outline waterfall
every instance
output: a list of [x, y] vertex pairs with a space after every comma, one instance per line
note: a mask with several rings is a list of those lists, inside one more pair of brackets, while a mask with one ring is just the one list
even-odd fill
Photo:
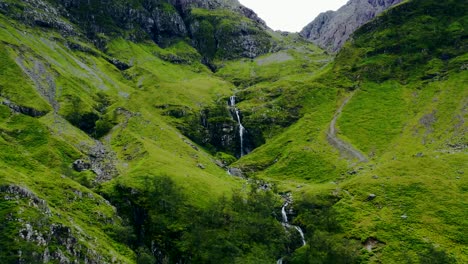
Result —
[[242, 125], [240, 115], [240, 110], [236, 108], [236, 98], [235, 96], [231, 96], [229, 102], [229, 106], [233, 108], [234, 109], [235, 117], [236, 120], [238, 124], [239, 129], [240, 145], [240, 155], [241, 157], [247, 154], [244, 147], [244, 137], [246, 130], [244, 126]]
[[302, 230], [299, 226], [291, 226], [293, 227], [298, 231], [301, 237], [302, 241], [302, 246], [305, 246], [306, 244], [306, 243], [303, 231]]
[[[291, 200], [287, 200], [283, 205], [281, 209], [282, 219], [282, 223], [283, 227], [287, 230], [293, 228], [296, 230], [297, 230], [301, 237], [302, 246], [305, 246], [306, 244], [305, 237], [303, 232], [301, 228], [298, 226], [293, 225], [289, 224], [288, 217], [287, 218], [286, 208], [289, 204], [289, 201]], [[279, 258], [276, 263], [278, 264], [282, 264], [283, 262], [283, 258]]]
[[282, 216], [282, 225], [287, 229], [293, 228], [297, 230], [301, 236], [302, 246], [305, 246], [306, 244], [305, 238], [304, 234], [302, 230], [299, 226], [291, 225], [289, 224], [286, 211], [286, 207], [290, 204], [287, 202], [286, 201], [281, 210]]
[[283, 206], [281, 210], [283, 223], [288, 223], [288, 219], [287, 217], [286, 210], [285, 208], [289, 205], [287, 201]]

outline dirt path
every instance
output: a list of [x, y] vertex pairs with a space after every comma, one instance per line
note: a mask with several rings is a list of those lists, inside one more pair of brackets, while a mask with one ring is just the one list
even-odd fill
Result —
[[361, 162], [367, 162], [368, 160], [366, 156], [349, 144], [345, 142], [337, 137], [336, 124], [338, 118], [341, 114], [344, 107], [347, 104], [354, 94], [354, 93], [344, 100], [344, 101], [340, 107], [335, 114], [333, 119], [330, 124], [329, 130], [327, 134], [327, 139], [330, 144], [337, 149], [338, 149], [341, 154], [345, 156], [353, 159], [357, 159]]

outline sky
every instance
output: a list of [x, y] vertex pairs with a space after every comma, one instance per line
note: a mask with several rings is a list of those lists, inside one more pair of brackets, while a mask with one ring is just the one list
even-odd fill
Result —
[[345, 4], [349, 0], [239, 0], [243, 5], [255, 11], [267, 24], [271, 29], [293, 32], [298, 32], [315, 18], [319, 13], [331, 10], [336, 10]]

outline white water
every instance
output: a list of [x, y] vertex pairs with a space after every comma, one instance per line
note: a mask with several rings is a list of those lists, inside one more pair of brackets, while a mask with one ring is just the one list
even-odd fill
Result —
[[[287, 218], [286, 207], [290, 204], [287, 202], [285, 202], [281, 209], [282, 219], [282, 224], [285, 229], [289, 229], [293, 228], [298, 231], [301, 237], [302, 246], [305, 246], [306, 244], [305, 238], [302, 229], [298, 226], [293, 225], [289, 224], [288, 217]], [[281, 258], [277, 260], [276, 264], [283, 264], [283, 258]]]
[[306, 243], [303, 231], [302, 230], [299, 226], [293, 226], [299, 233], [301, 237], [302, 241], [302, 245], [305, 246], [306, 244]]
[[244, 149], [244, 135], [246, 130], [242, 124], [241, 121], [240, 115], [240, 111], [236, 108], [235, 103], [236, 105], [236, 98], [235, 96], [231, 96], [230, 99], [230, 106], [234, 108], [235, 113], [239, 128], [240, 146], [240, 155], [241, 157], [245, 155], [246, 153]]
[[285, 208], [289, 205], [287, 202], [283, 205], [281, 212], [282, 213], [282, 217], [283, 223], [288, 223], [288, 220]]
[[287, 202], [286, 201], [281, 210], [282, 216], [282, 220], [283, 220], [282, 224], [286, 229], [293, 228], [297, 230], [301, 236], [302, 246], [305, 246], [306, 244], [305, 238], [304, 234], [302, 230], [299, 226], [291, 225], [289, 224], [286, 211], [286, 207], [290, 204]]

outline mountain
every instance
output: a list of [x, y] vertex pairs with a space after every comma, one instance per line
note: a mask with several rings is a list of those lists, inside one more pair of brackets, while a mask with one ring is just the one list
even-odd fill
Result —
[[332, 52], [336, 52], [342, 47], [352, 34], [356, 30], [363, 25], [368, 22], [381, 13], [391, 7], [403, 1], [400, 0], [350, 0], [348, 3], [336, 11], [328, 11], [321, 14], [305, 27], [304, 27], [300, 33], [303, 37], [311, 41], [321, 47]]
[[137, 1], [47, 1], [6, 1], [2, 2], [2, 13], [31, 26], [35, 25], [55, 29], [65, 36], [79, 36], [83, 34], [99, 48], [105, 47], [108, 36], [119, 36], [129, 40], [140, 41], [146, 39], [152, 39], [162, 47], [166, 47], [184, 38], [189, 38], [191, 43], [201, 54], [207, 63], [219, 59], [257, 56], [268, 52], [271, 47], [271, 38], [265, 33], [266, 25], [253, 11], [241, 5], [236, 0], [184, 1], [165, 1], [159, 0]]
[[415, 0], [402, 2], [358, 29], [335, 57], [297, 34], [271, 31], [253, 12], [235, 1], [85, 0], [0, 0], [0, 218], [0, 263], [467, 263], [467, 197], [468, 147], [467, 138], [468, 58], [467, 17], [462, 0]]

